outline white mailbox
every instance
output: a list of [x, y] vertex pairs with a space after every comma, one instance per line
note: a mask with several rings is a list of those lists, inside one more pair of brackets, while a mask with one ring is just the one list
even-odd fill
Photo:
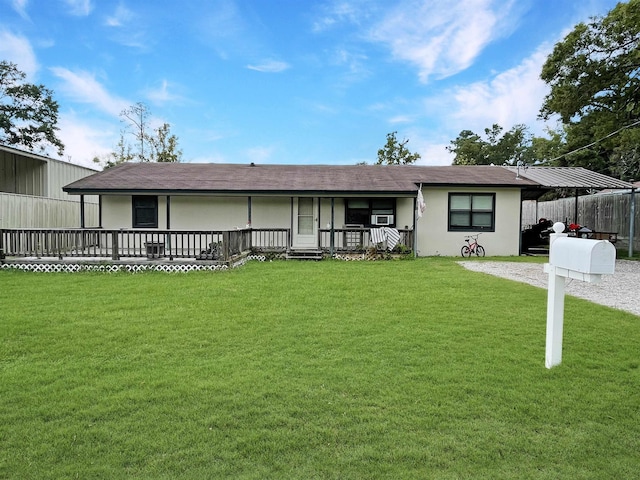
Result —
[[576, 279], [592, 283], [600, 282], [602, 275], [613, 274], [615, 267], [616, 251], [614, 246], [607, 240], [594, 240], [569, 237], [562, 232], [565, 224], [557, 223], [553, 226], [555, 233], [550, 236], [550, 246], [549, 263], [544, 265], [544, 269], [549, 275], [548, 288], [547, 311], [546, 355], [545, 364], [548, 369], [561, 363], [564, 307], [565, 278]]
[[550, 251], [549, 263], [553, 266], [585, 274], [613, 274], [615, 268], [616, 250], [611, 242], [604, 240], [596, 240], [566, 237], [560, 237], [555, 240]]

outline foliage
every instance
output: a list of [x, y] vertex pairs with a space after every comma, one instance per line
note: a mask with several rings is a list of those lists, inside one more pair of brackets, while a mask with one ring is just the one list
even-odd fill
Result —
[[448, 151], [455, 154], [453, 165], [504, 165], [515, 165], [519, 162], [532, 163], [532, 139], [525, 125], [515, 125], [509, 131], [502, 133], [505, 129], [497, 124], [493, 124], [491, 128], [484, 128], [485, 138], [469, 130], [463, 130], [456, 139], [451, 141], [451, 145], [446, 147]]
[[[0, 478], [308, 478], [534, 478], [635, 478], [640, 460], [640, 422], [638, 416], [639, 363], [637, 353], [638, 317], [572, 297], [566, 297], [563, 364], [551, 370], [544, 369], [545, 290], [465, 270], [452, 259], [424, 259], [408, 262], [252, 262], [232, 272], [173, 274], [43, 274], [0, 271], [2, 326], [0, 330], [0, 425]], [[390, 287], [389, 279], [401, 279], [403, 288]]]
[[406, 146], [409, 140], [398, 141], [396, 137], [397, 132], [392, 132], [387, 134], [387, 141], [384, 147], [378, 150], [378, 159], [376, 164], [381, 165], [395, 165], [412, 164], [422, 157], [417, 153], [411, 153]]
[[[115, 150], [104, 157], [95, 157], [93, 161], [102, 164], [104, 168], [109, 168], [118, 164], [131, 161], [148, 162], [180, 162], [182, 158], [182, 152], [178, 147], [178, 137], [170, 132], [170, 126], [167, 122], [150, 131], [149, 120], [150, 113], [148, 107], [144, 104], [139, 102], [121, 112], [121, 119], [127, 124], [127, 128], [121, 132], [119, 141]], [[135, 148], [128, 143], [124, 135], [128, 134], [133, 136], [135, 140]]]
[[64, 150], [64, 145], [56, 135], [58, 118], [58, 104], [53, 98], [53, 92], [42, 85], [37, 85], [25, 82], [26, 74], [18, 69], [16, 64], [5, 61], [0, 61], [0, 142], [13, 146], [21, 146], [29, 150], [38, 149], [44, 152], [48, 145], [56, 148], [60, 156]]
[[[626, 179], [638, 178], [640, 171], [636, 166], [638, 162], [636, 143], [630, 142], [628, 136], [611, 134], [627, 127], [637, 131], [640, 112], [640, 0], [631, 0], [627, 3], [620, 3], [605, 16], [593, 18], [589, 23], [580, 23], [560, 42], [556, 45], [543, 66], [541, 77], [551, 88], [541, 109], [541, 117], [546, 119], [558, 114], [565, 127], [568, 151], [588, 145], [599, 139], [593, 146], [567, 158], [566, 162], [571, 165], [585, 166], [606, 174], [620, 175]], [[637, 133], [631, 133], [631, 137], [637, 137]]]

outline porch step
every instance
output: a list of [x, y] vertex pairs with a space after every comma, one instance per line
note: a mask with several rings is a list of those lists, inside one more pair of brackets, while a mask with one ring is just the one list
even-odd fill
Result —
[[294, 249], [287, 251], [285, 259], [289, 260], [322, 260], [323, 255], [321, 250], [311, 250]]

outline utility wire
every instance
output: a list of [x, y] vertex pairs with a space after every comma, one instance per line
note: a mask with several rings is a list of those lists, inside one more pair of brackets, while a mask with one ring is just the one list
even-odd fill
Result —
[[549, 162], [553, 162], [560, 159], [564, 157], [588, 148], [602, 141], [615, 135], [628, 128], [630, 128], [640, 124], [640, 120], [639, 120], [631, 124], [624, 126], [602, 138], [595, 141], [585, 146], [576, 149], [570, 152], [561, 155], [555, 158], [550, 160]]

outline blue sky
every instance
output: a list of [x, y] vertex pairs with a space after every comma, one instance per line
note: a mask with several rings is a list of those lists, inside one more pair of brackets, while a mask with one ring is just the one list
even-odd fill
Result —
[[97, 0], [0, 0], [0, 59], [15, 62], [29, 80], [52, 89], [60, 107], [59, 136], [66, 146], [64, 158], [78, 164], [92, 165], [92, 157], [113, 151], [123, 126], [119, 112], [137, 102], [144, 102], [152, 113], [151, 124], [169, 123], [187, 162], [298, 164], [337, 164], [374, 163], [388, 133], [397, 130], [399, 139], [409, 139], [408, 149], [421, 154], [420, 165], [450, 165], [452, 158], [445, 148], [464, 128], [480, 133], [495, 122], [508, 129], [519, 122], [529, 125], [534, 133], [542, 134], [545, 125], [536, 118], [547, 88], [539, 79], [541, 66], [554, 45], [578, 23], [596, 15], [604, 15], [617, 3], [612, 0], [182, 0], [101, 1]]

